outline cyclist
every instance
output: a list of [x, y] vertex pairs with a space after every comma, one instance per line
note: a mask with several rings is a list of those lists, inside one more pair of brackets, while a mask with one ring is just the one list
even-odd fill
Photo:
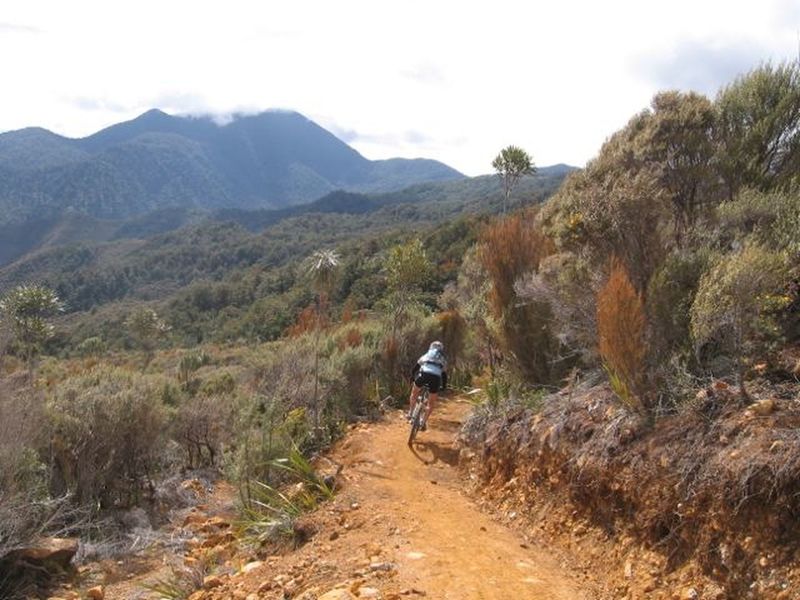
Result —
[[420, 389], [423, 385], [427, 385], [429, 392], [429, 401], [426, 415], [421, 425], [422, 431], [426, 430], [426, 425], [434, 407], [439, 390], [445, 390], [447, 381], [446, 362], [443, 343], [439, 341], [435, 341], [430, 344], [428, 351], [418, 359], [412, 370], [412, 388], [409, 400], [409, 411], [406, 418], [410, 419], [413, 412]]

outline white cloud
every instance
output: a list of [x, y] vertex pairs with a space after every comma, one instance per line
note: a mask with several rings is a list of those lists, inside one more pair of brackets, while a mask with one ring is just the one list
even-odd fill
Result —
[[444, 83], [446, 79], [445, 72], [441, 67], [430, 63], [422, 63], [407, 69], [401, 70], [401, 75], [413, 81], [428, 84], [440, 84]]
[[674, 88], [701, 92], [713, 98], [721, 87], [731, 82], [738, 75], [746, 72], [764, 60], [780, 60], [781, 56], [774, 56], [767, 46], [755, 40], [741, 39], [737, 40], [687, 40], [678, 42], [671, 51], [637, 57], [634, 67], [642, 78], [653, 82], [658, 88]]
[[40, 33], [40, 30], [34, 27], [12, 23], [0, 22], [0, 35], [7, 34], [33, 34]]
[[796, 56], [799, 15], [796, 2], [777, 0], [726, 2], [719, 0], [674, 0], [670, 4], [629, 0], [524, 3], [513, 0], [376, 2], [365, 0], [308, 0], [300, 4], [229, 0], [224, 4], [188, 0], [123, 2], [76, 0], [72, 2], [5, 0], [3, 22], [21, 24], [34, 35], [1, 35], [12, 31], [0, 25], [0, 54], [14, 59], [4, 61], [4, 92], [0, 99], [0, 131], [38, 124], [66, 135], [81, 136], [155, 106], [174, 113], [227, 115], [276, 108], [295, 109], [337, 134], [369, 158], [426, 156], [439, 159], [469, 174], [485, 173], [498, 149], [513, 142], [531, 152], [539, 166], [561, 161], [580, 165], [595, 153], [606, 136], [621, 126], [662, 87], [690, 87], [710, 93], [739, 69], [746, 70], [763, 59]]

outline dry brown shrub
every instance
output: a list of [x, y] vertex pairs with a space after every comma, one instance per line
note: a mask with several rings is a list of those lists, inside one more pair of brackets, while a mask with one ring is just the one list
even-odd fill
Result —
[[381, 345], [376, 367], [389, 394], [395, 398], [405, 398], [408, 392], [411, 373], [411, 368], [426, 350], [431, 342], [436, 339], [440, 333], [436, 323], [433, 319], [419, 318], [407, 321], [395, 336], [386, 335]]
[[353, 320], [354, 314], [354, 304], [352, 300], [348, 299], [345, 303], [342, 309], [341, 319], [341, 323], [346, 324]]
[[608, 280], [598, 293], [597, 304], [597, 319], [599, 351], [615, 390], [622, 400], [629, 406], [638, 410], [646, 410], [646, 400], [644, 396], [645, 363], [646, 353], [646, 322], [642, 298], [632, 284], [625, 268], [619, 260], [612, 259], [611, 270]]
[[176, 437], [186, 453], [187, 467], [192, 468], [207, 466], [215, 467], [226, 446], [233, 442], [234, 416], [235, 407], [231, 406], [231, 399], [223, 395], [214, 395], [210, 396], [200, 395], [186, 400], [178, 409], [174, 425]]
[[300, 312], [297, 317], [295, 323], [287, 328], [286, 333], [289, 337], [295, 338], [314, 330], [317, 316], [315, 306], [312, 304], [307, 307]]
[[452, 389], [469, 384], [473, 373], [479, 371], [479, 366], [473, 363], [477, 353], [468, 351], [467, 339], [469, 334], [469, 327], [466, 320], [457, 309], [442, 311], [436, 317], [440, 331], [439, 338], [444, 343], [448, 361], [448, 384]]
[[346, 343], [348, 347], [352, 348], [360, 346], [363, 342], [363, 336], [358, 328], [353, 327], [348, 330], [345, 336]]
[[336, 341], [337, 347], [341, 353], [348, 348], [355, 348], [359, 346], [363, 343], [363, 336], [358, 328], [354, 327], [350, 327], [344, 334], [339, 336]]
[[535, 214], [529, 213], [504, 218], [487, 227], [481, 235], [479, 250], [479, 259], [489, 277], [491, 288], [489, 295], [489, 305], [501, 329], [501, 343], [509, 357], [513, 358], [514, 367], [528, 382], [547, 383], [559, 379], [563, 365], [556, 365], [554, 359], [559, 345], [551, 332], [552, 312], [548, 303], [533, 301], [523, 302], [515, 291], [515, 283], [526, 274], [537, 271], [542, 260], [555, 251], [554, 243], [535, 225]]
[[441, 341], [444, 343], [448, 358], [451, 367], [456, 367], [464, 351], [468, 328], [465, 319], [458, 310], [447, 310], [437, 315], [437, 319], [441, 332]]
[[479, 257], [481, 263], [489, 275], [492, 284], [491, 303], [495, 316], [500, 319], [506, 310], [517, 301], [514, 285], [518, 278], [527, 273], [536, 270], [541, 260], [555, 251], [554, 243], [536, 227], [531, 216], [523, 215], [514, 215], [497, 221], [486, 227], [481, 236]]

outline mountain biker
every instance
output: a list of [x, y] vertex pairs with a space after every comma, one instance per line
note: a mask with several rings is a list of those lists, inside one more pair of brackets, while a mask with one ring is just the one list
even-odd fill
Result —
[[430, 344], [428, 351], [418, 359], [412, 370], [412, 388], [409, 400], [409, 410], [407, 418], [411, 418], [421, 387], [426, 384], [430, 392], [427, 412], [421, 426], [422, 431], [426, 430], [426, 425], [436, 402], [438, 392], [445, 389], [447, 380], [446, 367], [446, 361], [443, 344], [439, 341], [435, 341]]

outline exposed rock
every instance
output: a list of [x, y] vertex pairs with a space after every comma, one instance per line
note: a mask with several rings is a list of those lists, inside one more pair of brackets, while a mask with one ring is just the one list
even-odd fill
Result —
[[220, 529], [226, 529], [230, 527], [230, 523], [223, 519], [219, 517], [212, 517], [203, 523], [199, 530], [204, 533], [210, 533]]
[[695, 588], [692, 587], [685, 589], [681, 596], [681, 600], [696, 600], [700, 597], [698, 592]]
[[776, 407], [775, 400], [771, 398], [767, 398], [759, 401], [752, 405], [751, 409], [756, 415], [761, 416], [767, 416], [771, 414], [775, 411]]
[[44, 563], [55, 564], [62, 567], [67, 567], [77, 552], [79, 547], [79, 543], [77, 539], [71, 538], [42, 538], [34, 545], [18, 551], [15, 555], [26, 562]]
[[318, 600], [357, 600], [357, 597], [352, 594], [348, 589], [335, 589], [325, 593], [321, 596], [319, 596]]
[[201, 496], [205, 494], [207, 490], [201, 481], [195, 478], [183, 481], [180, 485], [181, 489], [195, 493], [197, 496]]
[[199, 566], [200, 562], [200, 561], [197, 557], [189, 555], [188, 555], [184, 557], [183, 561], [186, 567], [194, 567]]
[[220, 577], [213, 575], [209, 575], [204, 578], [203, 583], [203, 589], [212, 589], [220, 586], [224, 584]]
[[104, 600], [105, 594], [103, 586], [95, 586], [86, 591], [86, 596], [91, 600]]
[[183, 526], [187, 527], [191, 525], [198, 525], [206, 522], [207, 518], [204, 514], [197, 512], [192, 512], [186, 516], [183, 522]]
[[313, 538], [317, 531], [317, 527], [311, 520], [303, 519], [297, 519], [293, 525], [293, 535], [295, 544], [300, 545], [304, 544]]
[[321, 592], [319, 587], [313, 587], [306, 590], [296, 597], [296, 600], [318, 600], [319, 596]]
[[228, 532], [224, 534], [219, 534], [210, 536], [204, 541], [199, 545], [203, 548], [211, 548], [233, 542], [235, 541], [235, 537], [232, 533]]
[[300, 579], [291, 579], [285, 583], [283, 587], [284, 591], [284, 596], [288, 595], [290, 597], [294, 595], [298, 590], [300, 583]]
[[242, 567], [241, 571], [244, 573], [249, 573], [254, 570], [257, 569], [263, 565], [263, 561], [255, 561], [248, 563]]

